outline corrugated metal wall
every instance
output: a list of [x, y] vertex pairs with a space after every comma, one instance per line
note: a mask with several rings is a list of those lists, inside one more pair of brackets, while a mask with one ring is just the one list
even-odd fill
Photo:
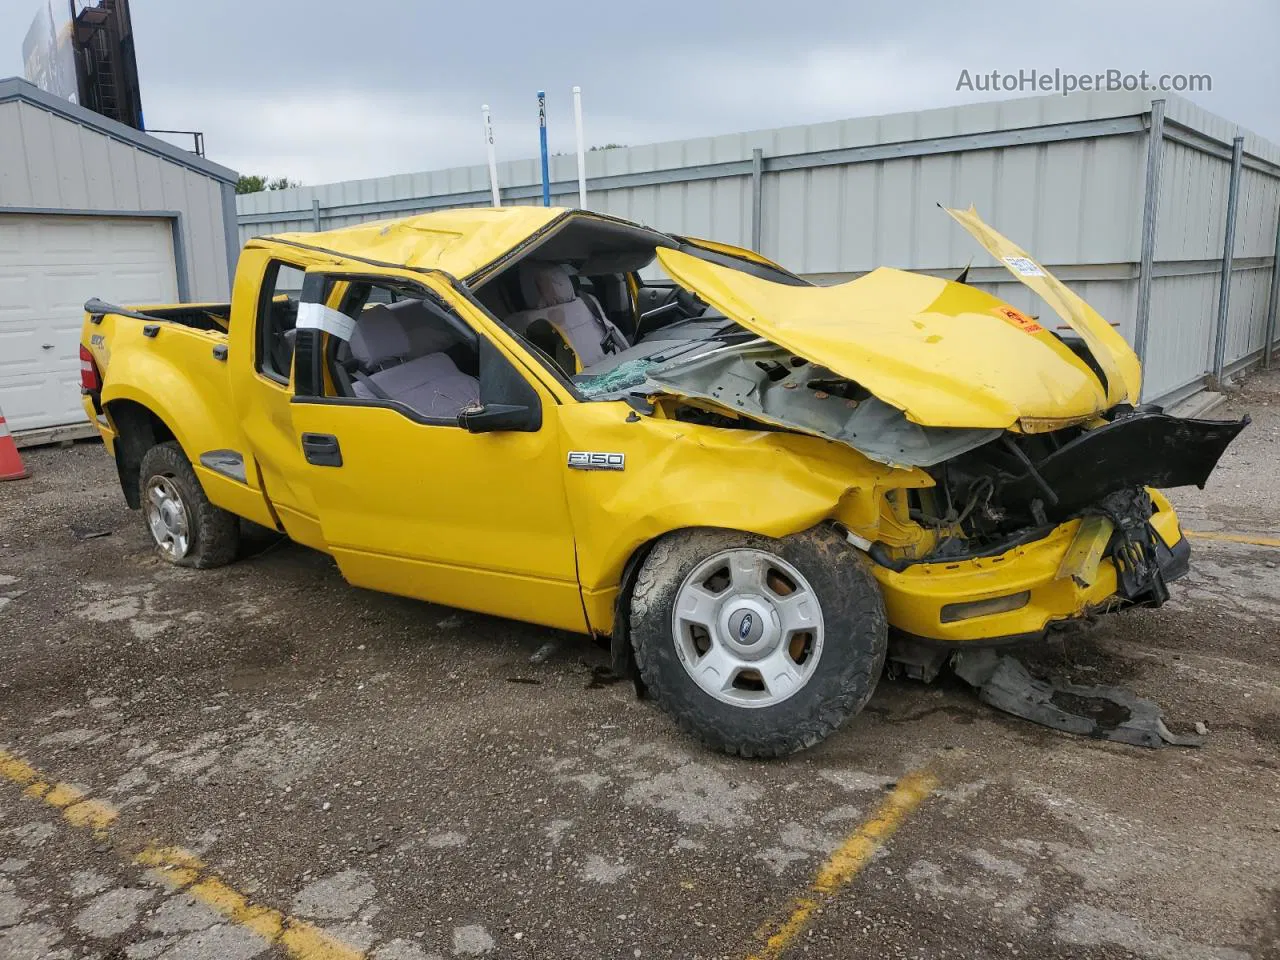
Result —
[[[1134, 341], [1136, 330], [1152, 105], [1149, 94], [1120, 93], [1040, 97], [594, 152], [587, 154], [588, 207], [666, 230], [751, 246], [757, 223], [762, 253], [820, 282], [849, 279], [882, 264], [948, 276], [973, 263], [970, 280], [1033, 314], [1047, 315], [1047, 306], [1014, 280], [936, 207], [975, 205], [986, 220], [1034, 254]], [[1211, 370], [1234, 126], [1169, 94], [1162, 142], [1146, 360], [1146, 398], [1175, 398], [1197, 389]], [[238, 198], [241, 237], [324, 228], [440, 208], [489, 203], [488, 169], [478, 166], [248, 195]], [[1268, 310], [1280, 199], [1280, 148], [1248, 134], [1241, 178], [1225, 357], [1227, 370], [1260, 353]], [[540, 203], [539, 169], [535, 160], [499, 164], [504, 203]], [[577, 204], [576, 158], [562, 155], [551, 161], [553, 203]]]
[[230, 288], [222, 184], [219, 180], [171, 162], [19, 99], [0, 104], [0, 213], [6, 208], [93, 211], [173, 211], [180, 214], [188, 300], [224, 300]]
[[1169, 97], [1164, 132], [1151, 301], [1151, 323], [1147, 354], [1147, 391], [1152, 397], [1193, 388], [1213, 367], [1231, 172], [1231, 143], [1236, 134], [1244, 136], [1244, 159], [1238, 192], [1234, 252], [1226, 330], [1225, 367], [1227, 371], [1255, 357], [1263, 346], [1270, 296], [1280, 210], [1280, 149], [1181, 99]]

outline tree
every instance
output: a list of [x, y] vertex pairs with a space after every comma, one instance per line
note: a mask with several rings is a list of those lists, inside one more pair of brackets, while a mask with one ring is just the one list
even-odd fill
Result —
[[[611, 142], [601, 145], [594, 145], [587, 148], [587, 152], [594, 152], [618, 148], [622, 148], [628, 146], [625, 144]], [[562, 151], [550, 154], [555, 157], [567, 156], [571, 155], [567, 152]]]
[[292, 180], [287, 177], [269, 178], [263, 175], [241, 175], [237, 181], [235, 190], [237, 194], [246, 194], [260, 192], [267, 190], [278, 190], [302, 186], [300, 181]]

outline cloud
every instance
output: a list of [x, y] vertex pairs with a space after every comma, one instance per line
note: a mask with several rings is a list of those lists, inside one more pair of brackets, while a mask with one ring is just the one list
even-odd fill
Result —
[[[551, 150], [573, 150], [570, 86], [583, 86], [588, 143], [643, 143], [936, 107], [995, 96], [955, 91], [959, 71], [1043, 69], [1205, 72], [1213, 74], [1213, 92], [1192, 97], [1205, 108], [1280, 141], [1280, 62], [1271, 49], [1280, 30], [1280, 5], [1273, 0], [1219, 0], [1208, 15], [1200, 0], [1088, 0], [1056, 5], [937, 0], [867, 6], [842, 0], [648, 0], [643, 6], [546, 0], [538, 4], [499, 0], [481, 6], [425, 0], [225, 0], [199, 8], [169, 0], [132, 0], [144, 110], [150, 125], [203, 130], [210, 157], [235, 168], [318, 183], [484, 162], [479, 104], [492, 105], [500, 159], [537, 155], [535, 90], [547, 89]], [[20, 43], [38, 0], [5, 0], [0, 5], [0, 75], [21, 72]]]
[[[471, 118], [435, 108], [410, 94], [363, 93], [356, 91], [332, 93], [310, 89], [284, 89], [266, 98], [240, 95], [209, 98], [201, 111], [207, 142], [217, 143], [216, 160], [242, 171], [282, 175], [312, 183], [470, 163], [482, 143], [479, 111]], [[169, 88], [149, 101], [148, 117], [178, 117], [184, 104], [191, 102], [191, 92]]]

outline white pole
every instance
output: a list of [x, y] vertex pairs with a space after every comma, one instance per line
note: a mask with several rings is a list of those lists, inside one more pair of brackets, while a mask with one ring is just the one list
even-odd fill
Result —
[[489, 105], [485, 103], [482, 107], [489, 173], [492, 197], [492, 206], [501, 207], [495, 151], [495, 143]]
[[587, 205], [586, 177], [585, 168], [585, 155], [581, 95], [581, 87], [576, 85], [572, 89], [574, 107], [575, 125], [577, 144], [577, 158], [580, 208], [586, 209]]

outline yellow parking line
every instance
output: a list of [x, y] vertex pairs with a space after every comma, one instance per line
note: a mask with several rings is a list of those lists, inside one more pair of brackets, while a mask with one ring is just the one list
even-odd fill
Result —
[[777, 960], [807, 926], [817, 908], [853, 879], [870, 861], [874, 854], [902, 823], [938, 786], [938, 780], [928, 771], [915, 771], [901, 778], [870, 819], [861, 824], [832, 855], [819, 871], [805, 895], [796, 899], [789, 914], [779, 922], [767, 924], [756, 933], [762, 946], [749, 956], [747, 960]]
[[164, 883], [173, 890], [182, 890], [234, 923], [251, 931], [270, 943], [279, 944], [289, 956], [301, 960], [360, 960], [364, 954], [308, 923], [295, 919], [277, 910], [252, 903], [249, 899], [206, 868], [196, 855], [180, 847], [165, 847], [152, 844], [134, 856], [135, 863], [155, 870]]
[[[279, 945], [292, 960], [362, 960], [365, 954], [305, 921], [299, 920], [274, 909], [253, 903], [210, 870], [195, 854], [180, 847], [167, 847], [152, 842], [134, 855], [132, 860], [139, 866], [155, 870], [158, 877], [173, 890], [182, 890], [230, 921], [255, 933], [270, 944]], [[53, 781], [21, 758], [0, 747], [0, 777], [23, 788], [23, 794], [60, 810], [64, 819], [73, 826], [90, 829], [103, 837], [118, 818], [118, 811], [106, 802], [88, 797], [82, 790], [67, 783]], [[127, 843], [116, 842], [116, 849], [127, 848]]]
[[4, 749], [0, 749], [0, 776], [24, 788], [24, 795], [40, 800], [62, 811], [63, 818], [75, 826], [91, 829], [101, 836], [119, 815], [111, 805], [99, 800], [89, 798], [77, 788], [65, 783], [48, 783], [36, 769]]
[[1260, 536], [1207, 531], [1197, 531], [1183, 530], [1188, 537], [1196, 539], [1213, 540], [1280, 548], [1280, 539]]

